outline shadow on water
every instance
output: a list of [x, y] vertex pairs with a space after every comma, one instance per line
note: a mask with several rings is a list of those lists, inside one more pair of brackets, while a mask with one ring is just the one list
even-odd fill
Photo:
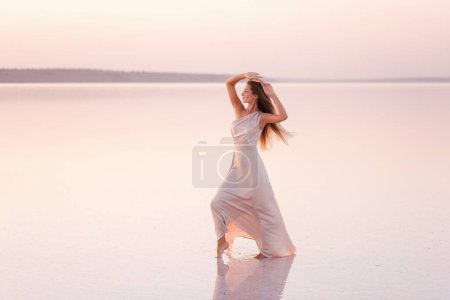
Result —
[[253, 258], [239, 259], [230, 257], [226, 264], [223, 259], [217, 259], [217, 274], [213, 299], [281, 299], [290, 269], [296, 255], [278, 258], [268, 258], [260, 260]]

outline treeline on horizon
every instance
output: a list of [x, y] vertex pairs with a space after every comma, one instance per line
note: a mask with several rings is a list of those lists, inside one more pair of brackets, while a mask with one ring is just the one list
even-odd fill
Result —
[[[149, 83], [154, 82], [158, 83], [169, 82], [224, 82], [231, 74], [216, 74], [169, 72], [127, 71], [121, 71], [94, 69], [62, 68], [51, 68], [47, 69], [41, 68], [26, 68], [22, 69], [14, 68], [0, 68], [0, 83], [99, 83]], [[450, 82], [450, 77], [404, 77], [400, 78], [342, 79], [338, 78], [334, 79], [284, 78], [271, 79], [267, 78], [268, 82]]]

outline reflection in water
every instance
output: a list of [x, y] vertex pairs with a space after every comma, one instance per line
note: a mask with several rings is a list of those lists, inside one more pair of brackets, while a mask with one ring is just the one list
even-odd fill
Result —
[[[216, 244], [209, 202], [212, 190], [192, 187], [192, 148], [201, 139], [213, 148], [219, 137], [229, 135], [229, 125], [234, 116], [224, 96], [223, 83], [152, 84], [24, 84], [0, 85], [0, 234], [0, 299], [131, 299], [148, 297], [152, 299], [196, 299], [213, 298]], [[450, 189], [450, 139], [446, 138], [450, 131], [450, 84], [374, 84], [277, 84], [290, 117], [285, 121], [287, 130], [299, 133], [286, 145], [278, 140], [272, 150], [261, 153], [280, 200], [279, 205], [293, 242], [302, 246], [302, 265], [298, 255], [289, 271], [289, 278], [278, 286], [272, 274], [285, 278], [288, 269], [268, 273], [265, 265], [271, 261], [243, 260], [245, 255], [256, 254], [258, 249], [254, 241], [237, 238], [233, 257], [240, 259], [229, 263], [226, 254], [219, 266], [215, 298], [236, 299], [282, 298], [315, 299], [450, 299], [450, 238]], [[187, 115], [184, 107], [186, 102], [192, 107]], [[195, 232], [195, 240], [184, 234], [190, 232]], [[203, 108], [210, 106], [210, 112], [205, 114]]]
[[281, 299], [282, 295], [289, 271], [293, 262], [295, 255], [278, 258], [268, 258], [260, 260], [253, 258], [244, 259], [230, 258], [226, 265], [222, 259], [217, 259], [217, 274], [213, 299]]

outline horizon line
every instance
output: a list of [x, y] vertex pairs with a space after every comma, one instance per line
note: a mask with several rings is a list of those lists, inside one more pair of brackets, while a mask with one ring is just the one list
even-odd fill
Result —
[[[208, 76], [217, 77], [216, 78], [224, 76], [230, 76], [233, 74], [217, 73], [198, 73], [174, 71], [159, 71], [137, 70], [128, 70], [110, 69], [81, 67], [77, 68], [71, 67], [47, 67], [43, 68], [28, 67], [24, 68], [0, 68], [0, 72], [6, 72], [10, 71], [15, 72], [31, 71], [35, 72], [44, 71], [59, 71], [74, 72], [101, 72], [113, 74], [116, 73], [126, 73], [132, 75], [182, 75], [195, 77], [196, 76], [204, 77]], [[417, 75], [413, 76], [385, 77], [370, 77], [366, 78], [362, 77], [352, 78], [301, 78], [284, 77], [284, 78], [272, 76], [266, 80], [277, 82], [353, 82], [368, 82], [381, 81], [385, 82], [396, 81], [427, 81], [450, 82], [450, 76], [438, 76]], [[0, 83], [5, 83], [2, 79], [3, 76], [0, 76]], [[37, 82], [33, 80], [30, 82]], [[112, 82], [118, 82], [117, 80]], [[76, 82], [81, 82], [77, 80]]]

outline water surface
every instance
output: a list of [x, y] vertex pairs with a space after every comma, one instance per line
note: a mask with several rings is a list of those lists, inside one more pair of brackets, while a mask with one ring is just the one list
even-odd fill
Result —
[[[218, 263], [214, 257], [215, 236], [209, 204], [215, 189], [196, 188], [192, 184], [191, 151], [200, 140], [214, 145], [230, 134], [230, 122], [235, 118], [223, 84], [24, 84], [0, 86], [0, 251], [2, 259], [0, 270], [0, 299], [211, 299], [215, 298], [302, 299], [445, 299], [450, 297], [450, 222], [448, 217], [450, 210], [450, 84], [272, 84], [290, 116], [282, 126], [296, 135], [286, 145], [276, 139], [271, 152], [261, 152], [289, 233], [297, 249], [297, 255], [289, 259], [260, 262], [250, 258], [259, 251], [251, 240], [239, 239], [231, 256]], [[237, 85], [239, 95], [244, 85]]]

